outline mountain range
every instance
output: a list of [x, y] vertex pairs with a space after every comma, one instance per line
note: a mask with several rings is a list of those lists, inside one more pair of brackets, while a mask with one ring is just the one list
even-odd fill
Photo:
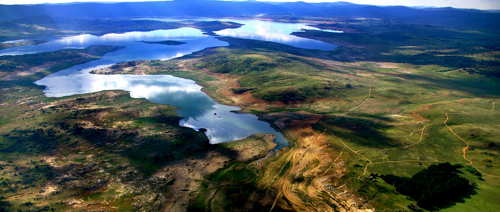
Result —
[[389, 18], [400, 21], [428, 22], [429, 24], [458, 25], [465, 27], [499, 27], [500, 13], [471, 9], [458, 9], [449, 7], [443, 8], [420, 8], [400, 6], [381, 6], [361, 5], [345, 2], [316, 3], [296, 2], [284, 2], [280, 3], [274, 2], [240, 1], [198, 0], [174, 0], [172, 1], [145, 2], [107, 3], [80, 3], [58, 4], [16, 5], [0, 5], [0, 20], [18, 19], [44, 15], [56, 17], [99, 18], [153, 17], [155, 16], [170, 17], [186, 16], [191, 17], [225, 17], [265, 15], [274, 16], [331, 17], [338, 17]]

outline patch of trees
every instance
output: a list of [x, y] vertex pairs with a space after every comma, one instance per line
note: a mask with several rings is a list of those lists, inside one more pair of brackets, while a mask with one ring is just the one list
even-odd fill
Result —
[[83, 127], [76, 123], [68, 132], [72, 135], [80, 136], [86, 140], [90, 142], [96, 147], [102, 147], [119, 141], [130, 140], [134, 139], [138, 133], [134, 132], [123, 131], [115, 129], [89, 128]]
[[34, 169], [29, 169], [21, 173], [22, 172], [18, 173], [21, 175], [22, 179], [21, 184], [26, 185], [33, 187], [40, 185], [43, 185], [47, 180], [51, 180], [55, 176], [53, 168], [48, 165], [35, 165]]
[[59, 129], [53, 128], [43, 129], [45, 128], [36, 128], [32, 129], [15, 129], [8, 133], [1, 135], [5, 139], [11, 141], [11, 145], [5, 144], [2, 146], [0, 146], [0, 152], [49, 152], [55, 150], [58, 146], [60, 141], [67, 140]]
[[5, 200], [7, 199], [3, 196], [0, 196], [0, 212], [5, 212], [3, 211], [7, 212], [8, 211], [7, 207], [11, 206], [12, 204]]
[[65, 69], [78, 64], [97, 59], [95, 57], [91, 57], [85, 54], [89, 54], [95, 56], [101, 56], [108, 52], [115, 51], [125, 47], [111, 46], [90, 46], [85, 49], [66, 49], [50, 52], [12, 56], [9, 55], [5, 56], [0, 56], [0, 72], [12, 72], [20, 70], [26, 70], [33, 67], [37, 66], [41, 66], [47, 64], [54, 63], [53, 65], [49, 66], [47, 70], [50, 72], [54, 72]]
[[144, 61], [130, 61], [128, 62], [114, 64], [109, 68], [113, 70], [126, 68], [128, 67], [132, 67], [140, 64]]
[[388, 183], [393, 185], [399, 193], [410, 197], [414, 199], [420, 207], [431, 210], [438, 208], [443, 208], [453, 204], [475, 193], [475, 187], [466, 179], [459, 175], [460, 171], [456, 168], [460, 168], [449, 163], [441, 163], [443, 164], [432, 165], [410, 177], [401, 177], [393, 175], [382, 175], [381, 178]]
[[14, 72], [12, 71], [16, 70], [17, 66], [16, 64], [6, 60], [2, 61], [0, 61], [0, 70], [7, 72]]
[[254, 88], [249, 88], [243, 87], [241, 88], [232, 88], [233, 93], [238, 94], [242, 94], [248, 91], [254, 90]]

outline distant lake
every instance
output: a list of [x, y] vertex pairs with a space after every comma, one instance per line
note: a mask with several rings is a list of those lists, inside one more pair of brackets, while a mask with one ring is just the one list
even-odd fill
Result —
[[[82, 64], [63, 70], [39, 80], [36, 84], [46, 86], [45, 94], [50, 97], [58, 97], [95, 92], [106, 90], [121, 90], [130, 91], [131, 96], [135, 98], [145, 98], [154, 103], [173, 105], [179, 107], [177, 112], [182, 118], [180, 125], [196, 129], [205, 128], [211, 143], [220, 143], [240, 139], [256, 133], [272, 133], [276, 135], [277, 150], [289, 144], [282, 134], [274, 130], [269, 123], [258, 120], [257, 116], [251, 114], [233, 113], [241, 108], [219, 104], [206, 95], [194, 81], [167, 75], [153, 76], [121, 75], [99, 75], [89, 74], [90, 71], [122, 62], [137, 60], [165, 60], [185, 55], [211, 47], [227, 46], [229, 44], [219, 40], [214, 37], [203, 34], [200, 30], [192, 28], [181, 28], [169, 30], [158, 30], [142, 32], [113, 33], [97, 36], [87, 34], [58, 38], [44, 39], [50, 42], [37, 45], [21, 46], [0, 50], [0, 55], [18, 55], [52, 51], [70, 48], [85, 48], [92, 45], [108, 45], [125, 46], [126, 48], [106, 54], [101, 59]], [[294, 24], [270, 22], [251, 20], [226, 20], [245, 24], [242, 28], [217, 31], [219, 35], [276, 42], [302, 48], [326, 50], [334, 50], [336, 46], [318, 41], [289, 35], [295, 30], [311, 29], [304, 24]], [[163, 40], [182, 41], [186, 44], [176, 45], [149, 44], [135, 41], [165, 41]], [[31, 38], [41, 40], [44, 38]]]
[[242, 38], [269, 41], [307, 49], [317, 49], [327, 51], [333, 50], [338, 46], [319, 41], [295, 36], [290, 34], [293, 32], [300, 31], [303, 29], [308, 29], [324, 31], [320, 29], [308, 26], [306, 23], [287, 23], [271, 22], [256, 20], [241, 20], [223, 19], [223, 21], [230, 21], [244, 24], [242, 27], [234, 29], [227, 29], [215, 32], [219, 35]]
[[[215, 33], [222, 36], [226, 36], [249, 39], [269, 41], [288, 45], [300, 48], [311, 49], [317, 49], [327, 51], [333, 50], [338, 46], [331, 44], [319, 41], [295, 36], [290, 34], [293, 32], [300, 31], [304, 29], [321, 31], [335, 33], [343, 33], [343, 31], [335, 30], [324, 30], [311, 26], [307, 23], [291, 23], [273, 22], [257, 20], [227, 19], [194, 18], [190, 20], [203, 21], [221, 21], [234, 22], [244, 24], [242, 27], [238, 28], [215, 31]], [[171, 22], [176, 19], [166, 18], [142, 18], [141, 20], [154, 20], [158, 21]], [[182, 21], [187, 21], [191, 19], [185, 19]]]

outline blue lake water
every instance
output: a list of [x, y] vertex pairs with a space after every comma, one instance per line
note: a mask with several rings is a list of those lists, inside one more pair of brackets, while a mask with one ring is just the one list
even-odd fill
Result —
[[[145, 98], [154, 103], [167, 104], [179, 107], [177, 112], [182, 118], [180, 125], [196, 129], [205, 128], [211, 143], [220, 143], [240, 139], [256, 133], [272, 133], [276, 135], [277, 149], [287, 146], [288, 142], [281, 133], [275, 131], [268, 123], [258, 120], [256, 115], [230, 112], [240, 110], [241, 108], [219, 104], [206, 95], [194, 81], [167, 75], [140, 76], [136, 75], [101, 75], [89, 74], [90, 71], [122, 62], [137, 60], [150, 60], [154, 59], [165, 60], [189, 54], [196, 51], [211, 47], [227, 46], [229, 44], [210, 36], [204, 35], [200, 30], [191, 28], [182, 28], [169, 30], [159, 30], [144, 32], [113, 33], [97, 36], [86, 34], [61, 38], [49, 38], [49, 42], [37, 45], [21, 46], [0, 50], [0, 55], [18, 55], [52, 51], [70, 48], [85, 48], [92, 45], [108, 45], [125, 46], [125, 48], [105, 55], [101, 59], [82, 64], [63, 70], [39, 80], [36, 84], [46, 86], [45, 95], [52, 97], [58, 97], [95, 92], [106, 90], [128, 90], [133, 98]], [[298, 37], [290, 35], [293, 31], [311, 28], [304, 24], [294, 24], [247, 20], [228, 20], [244, 24], [242, 28], [217, 31], [219, 35], [261, 40], [276, 42], [302, 48], [326, 50], [333, 50], [336, 46], [318, 41]], [[178, 45], [146, 44], [138, 41], [163, 41], [166, 40], [184, 41], [186, 44]]]
[[219, 35], [249, 39], [270, 41], [306, 49], [317, 49], [327, 51], [333, 50], [338, 46], [326, 43], [323, 42], [291, 35], [292, 32], [299, 31], [303, 29], [322, 30], [317, 28], [311, 27], [304, 23], [287, 23], [271, 22], [256, 20], [244, 20], [222, 19], [224, 21], [230, 21], [245, 24], [241, 27], [236, 29], [227, 29], [215, 32]]
[[[299, 31], [304, 29], [321, 31], [335, 33], [343, 33], [343, 31], [333, 30], [323, 30], [315, 27], [309, 26], [311, 24], [305, 23], [291, 23], [273, 22], [257, 20], [233, 19], [222, 19], [200, 18], [190, 19], [192, 20], [201, 21], [223, 21], [234, 22], [244, 24], [242, 27], [233, 29], [226, 29], [214, 32], [221, 36], [226, 36], [249, 39], [269, 41], [307, 49], [317, 49], [327, 51], [334, 50], [337, 46], [335, 45], [314, 40], [291, 35], [292, 32]], [[142, 18], [141, 20], [154, 20], [158, 21], [171, 22], [176, 19], [166, 18]], [[188, 21], [189, 19], [185, 19], [182, 21]]]

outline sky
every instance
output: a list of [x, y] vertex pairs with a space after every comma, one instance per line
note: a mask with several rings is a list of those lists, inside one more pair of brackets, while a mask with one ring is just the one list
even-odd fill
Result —
[[[493, 9], [500, 10], [500, 0], [344, 0], [344, 1], [358, 4], [381, 5], [395, 5], [416, 6], [439, 7], [447, 7], [466, 8], [470, 8], [488, 10]], [[81, 2], [122, 2], [151, 1], [149, 0], [0, 0], [0, 4], [29, 4], [52, 3]], [[307, 2], [335, 2], [338, 0], [301, 0]], [[260, 1], [289, 2], [299, 0], [257, 0]]]

